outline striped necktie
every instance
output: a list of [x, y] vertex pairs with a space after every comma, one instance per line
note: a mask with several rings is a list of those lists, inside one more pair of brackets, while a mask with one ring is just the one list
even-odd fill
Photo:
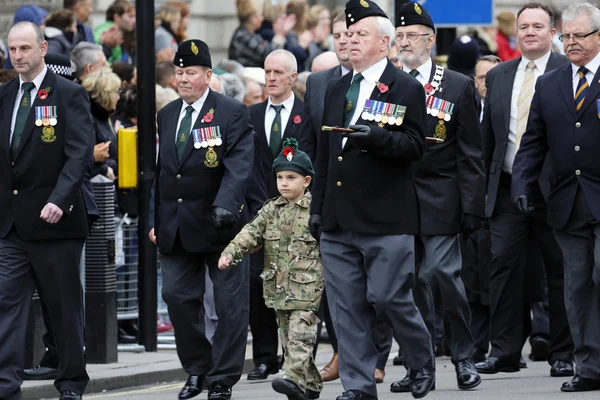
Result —
[[574, 98], [575, 98], [576, 111], [579, 111], [583, 104], [587, 90], [589, 86], [587, 80], [585, 76], [590, 71], [583, 66], [578, 69], [579, 80]]
[[527, 65], [522, 86], [517, 102], [518, 115], [517, 119], [516, 140], [516, 148], [518, 151], [522, 137], [526, 130], [529, 112], [530, 110], [531, 102], [534, 92], [535, 75], [534, 72], [536, 67], [535, 62], [529, 61]]

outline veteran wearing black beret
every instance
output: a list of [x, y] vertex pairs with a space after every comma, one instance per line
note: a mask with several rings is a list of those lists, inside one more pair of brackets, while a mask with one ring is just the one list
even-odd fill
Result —
[[[479, 228], [484, 214], [485, 180], [482, 156], [482, 143], [475, 97], [474, 81], [466, 76], [446, 69], [432, 61], [430, 52], [435, 43], [435, 26], [426, 9], [417, 3], [409, 2], [400, 6], [396, 14], [396, 47], [405, 72], [416, 79], [424, 92], [427, 111], [425, 134], [429, 139], [425, 146], [423, 158], [415, 164], [415, 185], [419, 201], [420, 231], [418, 238], [423, 245], [425, 257], [417, 268], [417, 282], [413, 292], [432, 336], [434, 332], [433, 300], [429, 288], [435, 278], [439, 284], [445, 316], [451, 326], [450, 347], [455, 364], [458, 388], [471, 389], [478, 385], [481, 381], [471, 357], [475, 348], [470, 331], [471, 314], [461, 275], [462, 265], [459, 234], [467, 237]], [[412, 379], [410, 371], [403, 380], [393, 383], [390, 389], [394, 392], [409, 392]]]
[[[209, 399], [230, 399], [232, 386], [240, 379], [245, 356], [248, 318], [248, 267], [224, 270], [218, 270], [217, 263], [220, 253], [249, 218], [248, 207], [245, 202], [254, 160], [254, 135], [247, 108], [237, 101], [212, 91], [208, 86], [212, 75], [212, 62], [208, 47], [202, 40], [192, 39], [181, 43], [174, 58], [177, 90], [181, 98], [172, 102], [159, 111], [157, 118], [160, 147], [155, 181], [154, 226], [149, 236], [156, 244], [161, 255], [161, 265], [163, 272], [163, 297], [168, 306], [170, 318], [176, 331], [176, 343], [180, 360], [189, 377], [178, 399], [192, 398], [201, 392], [204, 380], [209, 381]], [[203, 297], [205, 289], [205, 267], [214, 286], [214, 300], [219, 321], [212, 346], [206, 338], [203, 320]]]
[[320, 242], [333, 323], [338, 336], [339, 372], [345, 391], [336, 400], [378, 399], [374, 375], [378, 353], [372, 339], [377, 315], [391, 327], [404, 352], [404, 360], [414, 373], [410, 391], [417, 397], [425, 397], [435, 382], [431, 338], [411, 294], [415, 271], [414, 235], [418, 233], [417, 199], [413, 186], [413, 165], [423, 155], [425, 115], [425, 96], [421, 84], [386, 60], [395, 36], [394, 26], [375, 2], [366, 0], [352, 0], [347, 3], [345, 11], [349, 35], [349, 53], [354, 71], [330, 83], [325, 95], [324, 125], [349, 127], [355, 132], [348, 134], [324, 131], [317, 150], [310, 224], [311, 232]]

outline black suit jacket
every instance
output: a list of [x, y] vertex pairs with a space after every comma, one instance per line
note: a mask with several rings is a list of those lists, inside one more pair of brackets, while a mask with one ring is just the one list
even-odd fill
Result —
[[[269, 197], [275, 197], [279, 195], [276, 183], [275, 176], [272, 171], [272, 167], [274, 159], [271, 150], [267, 141], [267, 134], [271, 135], [265, 131], [265, 117], [268, 99], [263, 102], [250, 107], [251, 122], [256, 132], [258, 145], [259, 145], [257, 150], [261, 159], [262, 171]], [[297, 125], [294, 121], [295, 116], [300, 116], [301, 119], [304, 119], [303, 113], [304, 105], [302, 101], [295, 96], [294, 102], [290, 116], [286, 125], [282, 139], [282, 143], [286, 138], [294, 138], [299, 139], [301, 123]], [[280, 145], [280, 151], [283, 149]]]
[[[159, 111], [157, 120], [160, 145], [154, 190], [155, 208], [154, 206], [155, 230], [158, 248], [163, 254], [172, 252], [177, 234], [184, 249], [191, 253], [220, 252], [243, 226], [247, 219], [244, 211], [247, 207], [245, 199], [254, 161], [254, 138], [248, 110], [244, 105], [230, 98], [210, 90], [202, 109], [192, 129], [220, 126], [223, 144], [214, 148], [218, 164], [210, 163], [207, 156], [209, 148], [194, 149], [193, 136], [189, 137], [181, 161], [178, 160], [175, 143], [177, 126], [183, 100], [179, 99], [172, 102]], [[237, 224], [231, 229], [217, 228], [214, 224], [212, 214], [214, 206], [223, 207], [238, 216]], [[202, 120], [210, 109], [214, 109], [214, 119], [209, 123]]]
[[600, 220], [600, 163], [598, 159], [600, 152], [600, 119], [598, 109], [600, 98], [600, 68], [597, 72], [588, 90], [582, 107], [576, 112], [572, 82], [572, 65], [568, 63], [562, 67], [540, 77], [536, 84], [536, 91], [532, 100], [527, 129], [523, 137], [513, 168], [513, 195], [531, 195], [539, 178], [547, 152], [549, 152], [553, 169], [550, 175], [551, 192], [548, 201], [548, 223], [554, 228], [560, 230], [567, 224], [572, 211], [577, 190], [580, 186], [595, 219]]
[[[423, 158], [416, 164], [415, 179], [420, 208], [421, 230], [422, 235], [448, 235], [460, 233], [463, 214], [471, 214], [484, 218], [485, 194], [485, 176], [482, 157], [483, 150], [473, 80], [462, 74], [446, 69], [440, 84], [441, 92], [436, 92], [434, 96], [455, 104], [451, 120], [443, 123], [446, 129], [446, 138], [444, 143], [426, 143]], [[441, 120], [436, 116], [427, 115], [426, 136], [434, 136], [436, 128]], [[430, 77], [433, 78], [435, 67], [434, 63]]]
[[[10, 155], [10, 128], [13, 109], [19, 89], [19, 78], [15, 79], [0, 87], [0, 117], [4, 128], [0, 133], [0, 237], [5, 237], [13, 225], [23, 239], [34, 240], [85, 238], [88, 234], [87, 214], [81, 190], [82, 181], [93, 155], [93, 130], [88, 95], [82, 87], [55, 74], [48, 69], [40, 89], [46, 89], [48, 97], [43, 100], [35, 96], [17, 151], [17, 155], [13, 166]], [[57, 125], [53, 127], [54, 133], [43, 140], [42, 132], [44, 127], [35, 125], [35, 109], [39, 106], [57, 106]], [[52, 203], [61, 208], [64, 214], [58, 223], [51, 225], [40, 218], [41, 209], [48, 203]]]
[[[497, 196], [499, 182], [508, 142], [511, 107], [512, 90], [517, 68], [520, 62], [521, 58], [498, 64], [487, 73], [486, 82], [487, 89], [482, 127], [484, 142], [484, 161], [488, 179], [486, 217], [492, 217]], [[543, 204], [549, 193], [549, 177], [551, 169], [551, 163], [547, 161], [545, 167], [532, 198], [537, 204]], [[567, 63], [567, 58], [562, 55], [551, 53], [545, 73], [560, 67]]]
[[[369, 98], [379, 101], [407, 106], [404, 121], [400, 127], [387, 125], [380, 127], [374, 122], [369, 122], [359, 118], [356, 123], [370, 125], [373, 131], [369, 143], [361, 144], [350, 138], [342, 149], [342, 134], [324, 131], [318, 146], [311, 214], [321, 214], [323, 231], [330, 231], [339, 227], [352, 232], [381, 235], [396, 234], [418, 234], [417, 198], [414, 186], [414, 161], [419, 160], [423, 153], [425, 117], [425, 96], [423, 88], [417, 80], [398, 69], [389, 60], [379, 82], [386, 84], [390, 90], [381, 94], [376, 86]], [[345, 96], [354, 74], [349, 73], [340, 79], [332, 82], [327, 89], [323, 124], [331, 126], [343, 126]]]
[[339, 65], [330, 69], [310, 74], [307, 79], [306, 84], [306, 90], [304, 100], [304, 116], [302, 124], [299, 144], [299, 148], [307, 154], [313, 163], [316, 161], [316, 157], [318, 141], [321, 135], [321, 128], [323, 119], [325, 95], [329, 82], [341, 78], [341, 67]]

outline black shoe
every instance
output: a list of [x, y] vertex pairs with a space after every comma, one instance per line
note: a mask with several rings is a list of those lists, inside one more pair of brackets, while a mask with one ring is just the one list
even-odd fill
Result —
[[424, 367], [416, 371], [411, 381], [411, 391], [413, 398], [419, 399], [425, 397], [433, 388], [435, 384], [435, 370], [430, 367]]
[[403, 365], [403, 356], [401, 355], [397, 355], [399, 356], [395, 356], [393, 360], [393, 365], [395, 366], [399, 366]]
[[565, 377], [574, 376], [574, 370], [572, 362], [568, 362], [561, 360], [557, 360], [552, 363], [550, 374], [553, 377]]
[[320, 392], [315, 391], [308, 389], [306, 390], [305, 399], [308, 400], [315, 400], [320, 398]]
[[270, 366], [266, 364], [260, 364], [248, 373], [247, 378], [249, 380], [265, 380], [271, 374], [275, 374], [280, 370], [275, 366]]
[[531, 353], [529, 355], [529, 359], [533, 361], [547, 361], [549, 352], [550, 343], [548, 339], [539, 336], [535, 336], [530, 338], [531, 349]]
[[75, 392], [67, 390], [65, 391], [61, 391], [61, 394], [59, 400], [80, 400], [82, 399], [82, 395], [76, 392]]
[[232, 388], [219, 382], [214, 382], [209, 385], [209, 390], [207, 400], [227, 400], [231, 399], [232, 392]]
[[481, 383], [481, 379], [478, 373], [474, 363], [470, 357], [465, 359], [459, 360], [456, 364], [455, 368], [457, 379], [457, 383], [459, 388], [464, 390], [473, 389]]
[[522, 369], [527, 369], [528, 367], [522, 356], [520, 358], [519, 364], [519, 368]]
[[589, 391], [600, 390], [600, 380], [594, 380], [580, 377], [579, 375], [575, 375], [575, 377], [570, 381], [564, 383], [561, 388], [561, 391], [566, 392], [574, 392]]
[[58, 374], [58, 370], [55, 368], [46, 367], [39, 365], [32, 369], [24, 369], [24, 380], [53, 380], [57, 378]]
[[336, 400], [375, 400], [379, 399], [377, 397], [364, 392], [357, 390], [353, 389], [342, 393], [341, 395], [336, 398]]
[[118, 328], [118, 343], [123, 344], [133, 344], [137, 343], [137, 339], [136, 336], [131, 335], [126, 331], [122, 328]]
[[472, 358], [473, 362], [476, 363], [482, 362], [486, 360], [486, 353], [479, 349], [475, 349]]
[[272, 381], [272, 386], [273, 390], [279, 393], [283, 394], [287, 396], [288, 400], [305, 400], [305, 393], [299, 388], [297, 384], [290, 380], [281, 378], [277, 378]]
[[410, 372], [407, 372], [406, 376], [401, 380], [399, 381], [393, 382], [390, 387], [390, 391], [394, 393], [401, 393], [410, 392], [411, 390], [411, 384], [412, 380]]
[[513, 363], [509, 362], [504, 359], [500, 359], [496, 357], [489, 357], [488, 359], [482, 362], [474, 364], [478, 372], [484, 374], [495, 374], [499, 372], [518, 372], [520, 369], [519, 363]]
[[204, 376], [192, 375], [188, 377], [188, 378], [184, 386], [180, 392], [178, 398], [181, 400], [193, 398], [202, 392], [202, 387], [204, 380]]

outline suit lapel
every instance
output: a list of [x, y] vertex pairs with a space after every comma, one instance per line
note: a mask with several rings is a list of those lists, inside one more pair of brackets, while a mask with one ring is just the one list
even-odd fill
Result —
[[172, 112], [166, 114], [166, 118], [165, 125], [163, 129], [164, 134], [167, 137], [161, 138], [161, 147], [164, 147], [165, 159], [161, 162], [169, 162], [166, 160], [172, 160], [173, 162], [174, 169], [177, 169], [178, 164], [178, 160], [176, 148], [176, 143], [177, 137], [176, 135], [179, 118], [183, 101], [179, 98], [174, 106]]
[[504, 114], [505, 132], [509, 133], [510, 121], [511, 105], [513, 86], [520, 59], [516, 59], [510, 67], [504, 70], [504, 74], [505, 74], [501, 88], [502, 109]]
[[19, 87], [19, 79], [17, 78], [10, 82], [5, 85], [9, 85], [9, 86], [2, 102], [2, 120], [8, 122], [8, 129], [3, 129], [1, 135], [1, 140], [0, 147], [2, 147], [6, 154], [7, 157], [10, 161], [10, 137], [11, 131], [10, 126], [12, 119], [12, 115]]
[[[35, 99], [32, 99], [32, 104], [22, 133], [20, 142], [16, 152], [15, 158], [18, 158], [32, 133], [35, 125], [35, 108], [52, 105], [52, 101], [55, 89], [55, 75], [49, 68], [40, 88], [37, 88], [37, 93]], [[48, 96], [44, 99], [40, 99], [39, 92], [43, 89], [48, 92]], [[58, 120], [64, 116], [57, 115]]]
[[[217, 97], [215, 93], [209, 88], [209, 92], [202, 108], [192, 128], [192, 130], [203, 128], [211, 125], [212, 124], [204, 120], [204, 116], [212, 109], [215, 116], [217, 115], [216, 102]], [[179, 162], [179, 166], [181, 167], [194, 149], [194, 143], [193, 136], [190, 134], [180, 161]]]
[[302, 101], [295, 96], [293, 106], [288, 120], [286, 126], [282, 140], [282, 144], [284, 140], [290, 137], [296, 137], [295, 132], [297, 128], [298, 124], [294, 123], [294, 117], [302, 114], [303, 110], [303, 106]]
[[273, 160], [269, 145], [266, 136], [265, 119], [268, 100], [263, 101], [265, 102], [260, 103], [252, 108], [253, 115], [252, 117], [255, 124], [254, 128], [257, 135], [260, 148], [261, 159], [262, 158], [265, 165], [269, 165]]
[[[331, 112], [332, 117], [331, 122], [333, 126], [343, 127], [344, 113], [346, 99], [345, 97], [350, 85], [353, 76], [352, 72], [350, 72], [337, 81], [333, 93], [331, 106], [332, 114]], [[333, 136], [334, 140], [330, 140], [330, 142], [335, 148], [336, 153], [342, 151], [342, 140], [343, 138], [340, 133], [334, 132], [327, 132], [326, 135]]]
[[[600, 94], [600, 68], [598, 68], [589, 88], [586, 94], [584, 102], [582, 106], [577, 113], [577, 117], [581, 116], [587, 109], [591, 105], [596, 103], [596, 99]], [[574, 98], [574, 94], [572, 97]]]
[[[574, 97], [572, 82], [573, 82], [572, 69], [571, 64], [567, 63], [563, 68], [561, 72], [558, 84], [564, 100], [571, 115], [576, 119], [576, 107]], [[582, 108], [582, 110], [585, 106], [585, 103]]]

